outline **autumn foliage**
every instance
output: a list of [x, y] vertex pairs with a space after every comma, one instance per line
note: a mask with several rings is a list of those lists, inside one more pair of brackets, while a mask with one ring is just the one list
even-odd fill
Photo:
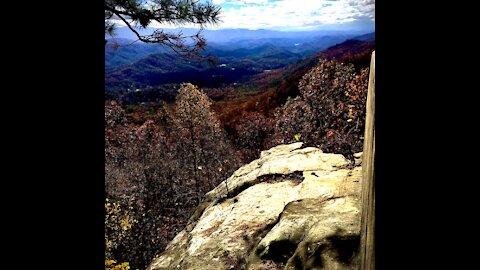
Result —
[[125, 111], [115, 102], [107, 103], [105, 107], [105, 180], [107, 197], [111, 201], [106, 203], [106, 239], [107, 243], [106, 258], [122, 262], [129, 262], [131, 267], [143, 269], [186, 224], [194, 209], [202, 199], [203, 195], [231, 174], [238, 164], [233, 151], [215, 115], [210, 109], [211, 103], [207, 96], [191, 84], [186, 84], [179, 89], [176, 101], [172, 106], [163, 103], [154, 119], [145, 121], [141, 126], [128, 121]]
[[306, 71], [307, 65], [289, 75], [290, 82], [282, 82], [276, 87], [270, 85], [267, 91], [247, 88], [241, 91], [235, 88], [206, 90], [215, 100], [210, 99], [206, 93], [191, 84], [183, 84], [178, 90], [174, 102], [169, 103], [161, 102], [148, 106], [130, 104], [121, 106], [116, 101], [107, 101], [105, 105], [105, 188], [106, 192], [105, 211], [106, 269], [144, 269], [175, 235], [186, 226], [190, 217], [207, 192], [229, 177], [238, 167], [259, 157], [260, 152], [276, 145], [298, 141], [304, 142], [306, 146], [316, 146], [326, 152], [339, 153], [353, 160], [353, 153], [362, 151], [365, 117], [365, 108], [368, 80], [368, 68], [358, 68], [340, 61], [322, 59]]
[[357, 74], [352, 64], [346, 64], [335, 61], [321, 60], [318, 65], [305, 75], [299, 83], [300, 95], [287, 101], [282, 110], [278, 110], [273, 144], [293, 142], [296, 134], [308, 145], [319, 147], [326, 152], [339, 153], [344, 155], [348, 158], [353, 159], [353, 153], [362, 151], [365, 116], [365, 106], [368, 83], [368, 69], [363, 69]]

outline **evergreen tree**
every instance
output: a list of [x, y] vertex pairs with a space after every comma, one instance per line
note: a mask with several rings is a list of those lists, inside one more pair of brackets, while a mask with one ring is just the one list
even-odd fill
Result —
[[[169, 47], [178, 54], [185, 57], [199, 57], [199, 50], [205, 50], [206, 42], [200, 32], [206, 24], [214, 24], [218, 22], [221, 8], [209, 2], [201, 2], [197, 0], [153, 0], [149, 1], [139, 0], [105, 0], [105, 34], [110, 36], [114, 35], [116, 26], [113, 20], [120, 20], [137, 36], [138, 40], [147, 43], [155, 43], [164, 45]], [[190, 23], [200, 26], [200, 30], [194, 35], [190, 36], [185, 36], [181, 32], [176, 34], [167, 33], [160, 29], [148, 35], [141, 35], [138, 29], [145, 28], [153, 22], [172, 24], [177, 25]], [[188, 40], [193, 41], [193, 46], [186, 45]]]

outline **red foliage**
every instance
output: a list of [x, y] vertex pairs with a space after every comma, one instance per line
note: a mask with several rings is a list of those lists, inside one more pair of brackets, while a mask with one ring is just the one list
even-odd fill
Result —
[[259, 157], [260, 152], [265, 149], [265, 145], [268, 144], [273, 133], [275, 123], [273, 118], [266, 117], [263, 113], [253, 112], [243, 116], [235, 127], [235, 147], [240, 154], [243, 162], [247, 163]]
[[[306, 74], [317, 64], [319, 59], [336, 60], [340, 62], [353, 64], [357, 72], [364, 68], [368, 68], [371, 54], [375, 47], [375, 41], [369, 41], [349, 40], [340, 44], [331, 47], [314, 56], [294, 65], [288, 67], [257, 75], [247, 82], [244, 83], [240, 86], [254, 88], [246, 93], [231, 88], [226, 89], [222, 97], [217, 99], [212, 108], [216, 111], [223, 126], [227, 129], [236, 129], [236, 126], [241, 119], [252, 112], [259, 112], [267, 116], [271, 117], [276, 109], [284, 105], [288, 98], [293, 98], [301, 94], [298, 86], [302, 77]], [[216, 97], [221, 96], [217, 88]]]
[[334, 61], [322, 60], [319, 64], [303, 77], [299, 85], [300, 95], [294, 99], [290, 99], [278, 113], [273, 144], [293, 142], [296, 134], [301, 135], [301, 140], [308, 145], [319, 147], [326, 152], [340, 153], [353, 160], [353, 153], [362, 151], [365, 119], [365, 107], [368, 82], [368, 69], [362, 69], [359, 74], [356, 74], [352, 65], [347, 65]]

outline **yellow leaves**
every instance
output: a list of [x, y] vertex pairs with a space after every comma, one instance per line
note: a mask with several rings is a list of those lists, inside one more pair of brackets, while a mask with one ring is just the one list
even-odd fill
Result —
[[120, 220], [120, 225], [123, 231], [126, 232], [128, 230], [132, 228], [133, 223], [138, 223], [138, 220], [131, 218], [127, 216], [127, 217], [123, 218], [125, 219]]
[[295, 134], [294, 137], [296, 141], [299, 141], [301, 136], [300, 134]]
[[[109, 230], [111, 235], [105, 236], [106, 244], [106, 253], [115, 248], [119, 241], [125, 238], [129, 233], [135, 223], [139, 222], [134, 218], [138, 217], [134, 214], [133, 207], [125, 205], [118, 201], [111, 199], [110, 202], [105, 202], [105, 227]], [[117, 268], [120, 269], [127, 269], [125, 268]]]
[[114, 260], [105, 260], [105, 265], [108, 266], [109, 266], [116, 263], [116, 261]]
[[351, 122], [353, 121], [352, 117], [353, 119], [353, 114], [354, 110], [352, 109], [356, 106], [352, 105], [348, 105], [349, 109], [348, 112], [349, 120], [348, 118], [347, 122]]
[[130, 268], [129, 264], [130, 263], [127, 262], [123, 263], [119, 265], [118, 265], [113, 269], [124, 270], [129, 270]]
[[127, 221], [129, 220], [124, 219], [120, 221], [121, 227], [123, 231], [127, 231], [130, 227], [131, 229], [131, 224]]
[[130, 268], [129, 262], [124, 262], [120, 264], [116, 265], [112, 265], [118, 263], [114, 260], [105, 260], [105, 269], [108, 270], [129, 270]]
[[105, 203], [105, 207], [107, 215], [113, 215], [114, 218], [116, 216], [113, 214], [118, 214], [122, 211], [121, 206], [122, 205], [118, 202], [113, 202], [113, 205], [111, 202], [107, 202], [109, 201], [108, 198], [106, 199], [107, 203]]

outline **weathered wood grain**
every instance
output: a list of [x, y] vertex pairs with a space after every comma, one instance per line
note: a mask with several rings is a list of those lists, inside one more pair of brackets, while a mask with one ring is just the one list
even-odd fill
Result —
[[360, 253], [360, 270], [371, 270], [375, 269], [375, 176], [374, 172], [375, 150], [375, 50], [372, 54], [370, 68], [369, 80], [366, 109], [366, 121], [362, 162], [363, 177], [362, 194], [361, 234]]

